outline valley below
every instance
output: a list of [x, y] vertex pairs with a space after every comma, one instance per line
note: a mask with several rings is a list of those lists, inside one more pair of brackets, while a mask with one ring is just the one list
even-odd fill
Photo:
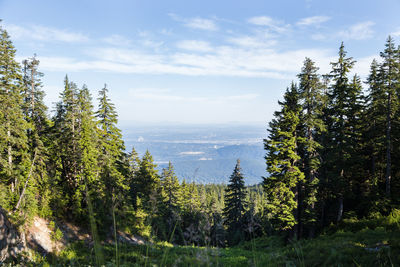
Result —
[[184, 179], [188, 182], [194, 182], [203, 184], [218, 183], [222, 183], [226, 184], [237, 159], [240, 159], [246, 185], [253, 185], [261, 182], [263, 176], [266, 176], [263, 141], [267, 131], [265, 125], [234, 125], [230, 124], [224, 125], [175, 125], [171, 124], [162, 126], [140, 125], [123, 129], [125, 138], [126, 148], [129, 153], [133, 146], [141, 158], [148, 149], [154, 158], [159, 170], [167, 167], [170, 160], [173, 165], [178, 179], [182, 181]]

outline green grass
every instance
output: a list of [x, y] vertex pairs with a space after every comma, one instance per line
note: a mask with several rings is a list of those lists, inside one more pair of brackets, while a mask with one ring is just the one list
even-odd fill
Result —
[[[150, 245], [137, 245], [119, 244], [117, 258], [115, 246], [111, 244], [102, 246], [102, 255], [106, 266], [131, 266], [252, 266], [396, 266], [400, 266], [400, 210], [395, 210], [387, 216], [374, 215], [369, 218], [359, 220], [350, 218], [344, 220], [338, 225], [334, 225], [328, 228], [325, 233], [314, 239], [291, 242], [286, 242], [282, 237], [276, 236], [258, 238], [231, 248], [220, 248], [185, 246], [175, 246], [165, 241]], [[71, 244], [57, 255], [49, 255], [45, 257], [36, 254], [31, 261], [19, 264], [19, 266], [96, 266], [96, 256], [95, 249], [82, 242], [77, 242]]]
[[[259, 238], [232, 248], [213, 248], [207, 247], [173, 246], [166, 242], [156, 244], [150, 246], [121, 244], [119, 248], [119, 260], [120, 266], [400, 266], [400, 230], [387, 230], [383, 227], [378, 227], [373, 230], [367, 228], [354, 232], [340, 230], [333, 234], [327, 234], [311, 240], [303, 240], [286, 244], [281, 237], [269, 237]], [[56, 257], [37, 258], [31, 266], [94, 266], [96, 261], [93, 250], [83, 243], [73, 243]], [[115, 249], [113, 245], [107, 245], [103, 247], [105, 266], [115, 266]]]

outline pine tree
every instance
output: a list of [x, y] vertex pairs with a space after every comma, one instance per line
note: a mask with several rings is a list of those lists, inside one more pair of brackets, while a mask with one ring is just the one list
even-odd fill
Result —
[[170, 210], [175, 209], [177, 210], [181, 208], [182, 203], [182, 199], [180, 185], [178, 179], [175, 174], [173, 166], [170, 161], [167, 169], [164, 168], [161, 175], [161, 183], [163, 187], [166, 194], [166, 198], [167, 206]]
[[263, 183], [266, 194], [267, 200], [266, 208], [271, 221], [275, 229], [279, 231], [284, 231], [291, 230], [297, 224], [298, 216], [298, 187], [301, 182], [304, 182], [304, 175], [300, 170], [298, 166], [300, 158], [298, 154], [298, 147], [299, 137], [297, 136], [300, 119], [301, 106], [299, 103], [299, 94], [296, 86], [292, 83], [291, 88], [288, 88], [284, 96], [284, 102], [278, 102], [281, 106], [281, 111], [273, 113], [275, 117], [270, 124], [269, 132], [270, 132], [268, 139], [264, 140], [265, 148], [268, 154], [266, 156], [267, 170], [270, 176], [264, 179]]
[[20, 69], [20, 65], [16, 62], [15, 57], [16, 51], [6, 31], [0, 25], [0, 126], [0, 180], [3, 187], [0, 189], [9, 192], [5, 195], [5, 199], [0, 200], [0, 204], [10, 210], [14, 209], [25, 183], [29, 176], [30, 160], [28, 155], [26, 130], [28, 125], [24, 119], [23, 112], [21, 108], [23, 103], [22, 94], [23, 82]]
[[389, 36], [385, 45], [385, 50], [380, 55], [383, 61], [380, 67], [381, 75], [381, 85], [386, 97], [386, 104], [385, 139], [386, 154], [385, 161], [385, 195], [390, 198], [391, 194], [392, 165], [393, 136], [393, 117], [398, 109], [398, 94], [400, 86], [399, 78], [399, 72], [398, 51], [395, 50], [393, 39]]
[[238, 158], [236, 165], [232, 174], [230, 177], [229, 183], [225, 191], [225, 207], [223, 212], [225, 217], [225, 224], [227, 227], [228, 243], [231, 245], [236, 244], [244, 239], [245, 215], [247, 204], [245, 200], [246, 198], [245, 184], [240, 165], [240, 161]]
[[[98, 235], [97, 227], [99, 218], [96, 218], [95, 207], [93, 207], [93, 199], [100, 198], [104, 195], [105, 189], [99, 178], [98, 156], [99, 152], [97, 146], [98, 136], [96, 130], [96, 125], [90, 93], [86, 86], [83, 86], [78, 95], [77, 101], [79, 109], [78, 120], [78, 129], [79, 161], [78, 184], [78, 188], [75, 192], [74, 198], [76, 202], [76, 207], [87, 207], [88, 213], [87, 211], [88, 216], [93, 239], [97, 266], [101, 264], [103, 260]], [[86, 206], [81, 203], [86, 198]]]
[[318, 137], [327, 129], [322, 119], [322, 114], [324, 99], [323, 91], [324, 87], [320, 80], [320, 75], [317, 73], [318, 69], [310, 58], [306, 58], [300, 74], [298, 74], [299, 82], [299, 87], [300, 103], [302, 103], [301, 126], [302, 132], [300, 137], [304, 138], [301, 144], [299, 144], [299, 154], [302, 158], [301, 169], [305, 176], [305, 181], [299, 185], [298, 195], [299, 201], [299, 225], [298, 236], [303, 237], [304, 225], [310, 236], [313, 236], [317, 215], [316, 206], [319, 180], [320, 156], [321, 145], [318, 141]]
[[137, 196], [138, 198], [136, 184], [138, 172], [140, 167], [140, 158], [134, 147], [133, 146], [131, 152], [128, 156], [129, 174], [128, 173], [129, 197], [129, 205], [134, 209], [136, 209], [137, 205], [136, 200], [137, 202]]
[[29, 151], [32, 163], [32, 173], [30, 189], [36, 188], [33, 193], [40, 203], [38, 205], [43, 216], [50, 215], [51, 212], [49, 208], [50, 194], [51, 194], [48, 174], [46, 165], [48, 162], [48, 153], [47, 148], [49, 140], [48, 137], [49, 125], [46, 113], [47, 113], [47, 108], [44, 102], [45, 93], [42, 89], [41, 77], [43, 77], [43, 73], [39, 72], [38, 68], [40, 62], [35, 56], [23, 61], [24, 101], [23, 109], [28, 126], [27, 135], [28, 137]]
[[[96, 115], [98, 123], [99, 149], [101, 152], [99, 156], [100, 174], [102, 182], [107, 189], [103, 201], [104, 206], [102, 210], [107, 214], [102, 215], [104, 224], [112, 223], [114, 231], [116, 234], [115, 214], [125, 201], [125, 196], [129, 190], [129, 179], [126, 177], [129, 172], [129, 167], [128, 162], [125, 162], [124, 143], [122, 139], [122, 135], [120, 130], [117, 126], [118, 120], [114, 105], [109, 98], [106, 84], [99, 92], [99, 98], [98, 96], [99, 106]], [[111, 216], [107, 216], [108, 212]]]
[[140, 160], [139, 156], [134, 147], [132, 147], [131, 153], [129, 155], [129, 163], [131, 175], [132, 177], [136, 175], [139, 169], [140, 164]]
[[345, 177], [351, 175], [348, 164], [351, 156], [349, 150], [351, 145], [349, 142], [349, 115], [352, 115], [352, 106], [357, 104], [352, 102], [358, 96], [350, 95], [358, 92], [352, 92], [350, 87], [348, 75], [355, 63], [351, 57], [346, 57], [347, 53], [344, 49], [343, 42], [339, 49], [339, 57], [337, 62], [331, 63], [332, 67], [331, 75], [333, 82], [329, 94], [329, 114], [332, 123], [329, 126], [328, 137], [332, 141], [329, 145], [329, 155], [332, 159], [327, 159], [327, 164], [334, 166], [331, 170], [331, 183], [334, 196], [338, 203], [336, 222], [341, 220], [343, 212], [344, 198], [349, 189], [349, 177]]
[[367, 99], [366, 118], [368, 118], [370, 122], [365, 133], [365, 139], [367, 140], [367, 144], [369, 159], [369, 181], [370, 201], [377, 202], [380, 194], [379, 186], [380, 182], [384, 179], [384, 172], [385, 142], [384, 138], [385, 126], [385, 108], [386, 104], [384, 90], [381, 90], [382, 85], [380, 69], [378, 62], [374, 59], [371, 64], [370, 71], [367, 81], [369, 87]]
[[80, 109], [78, 101], [78, 89], [75, 83], [69, 81], [66, 75], [64, 82], [64, 89], [60, 95], [60, 100], [56, 106], [56, 113], [53, 119], [52, 136], [52, 143], [49, 149], [52, 153], [51, 158], [52, 171], [51, 175], [54, 176], [57, 192], [63, 196], [56, 199], [54, 206], [60, 207], [56, 210], [60, 213], [70, 217], [75, 214], [81, 214], [82, 210], [75, 205], [81, 202], [82, 193], [80, 188], [81, 184], [78, 177], [80, 169], [79, 133], [79, 115]]
[[158, 173], [156, 169], [156, 164], [153, 163], [153, 158], [148, 150], [147, 150], [140, 163], [140, 166], [136, 176], [135, 187], [138, 196], [142, 201], [144, 207], [146, 211], [150, 211], [152, 209], [150, 201], [150, 196], [156, 194], [157, 190], [160, 185], [160, 179]]

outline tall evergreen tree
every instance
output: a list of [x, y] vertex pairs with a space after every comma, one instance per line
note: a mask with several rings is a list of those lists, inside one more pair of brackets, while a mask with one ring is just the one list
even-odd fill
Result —
[[238, 158], [236, 165], [232, 174], [230, 177], [229, 183], [225, 191], [225, 202], [224, 215], [226, 219], [224, 224], [227, 226], [228, 242], [231, 245], [236, 244], [244, 239], [245, 217], [244, 217], [247, 205], [246, 200], [246, 194], [244, 178], [241, 169], [240, 165], [240, 161]]
[[116, 233], [115, 217], [115, 213], [125, 200], [125, 196], [129, 191], [129, 180], [127, 176], [129, 172], [129, 165], [124, 160], [125, 156], [124, 149], [125, 149], [120, 129], [117, 126], [117, 114], [114, 105], [108, 97], [108, 90], [106, 85], [99, 92], [99, 98], [98, 96], [99, 106], [96, 115], [98, 122], [99, 149], [101, 152], [99, 156], [100, 176], [106, 188], [103, 211], [111, 216], [103, 215], [103, 223], [112, 222], [114, 230]]
[[374, 59], [371, 64], [370, 71], [367, 81], [369, 86], [368, 91], [368, 95], [366, 101], [367, 106], [366, 111], [366, 116], [370, 121], [365, 134], [365, 139], [366, 137], [369, 157], [369, 182], [370, 200], [374, 199], [375, 204], [378, 201], [380, 193], [379, 186], [380, 182], [384, 179], [385, 140], [384, 140], [385, 124], [386, 119], [384, 115], [386, 112], [385, 108], [386, 106], [385, 95], [384, 90], [381, 90], [382, 85], [380, 69], [378, 62]]
[[87, 211], [81, 211], [89, 216], [83, 216], [84, 219], [89, 218], [90, 226], [94, 242], [94, 246], [97, 266], [102, 264], [103, 260], [98, 235], [95, 209], [93, 206], [93, 199], [103, 197], [105, 190], [104, 185], [100, 180], [99, 176], [98, 157], [99, 151], [96, 146], [98, 138], [96, 130], [96, 125], [90, 93], [86, 86], [83, 86], [77, 97], [78, 107], [79, 108], [78, 121], [79, 168], [78, 175], [78, 188], [75, 192], [74, 198], [76, 202], [75, 207], [83, 208], [87, 207]]
[[[334, 197], [338, 202], [337, 214], [336, 221], [340, 221], [343, 213], [343, 203], [346, 192], [349, 192], [349, 175], [350, 175], [348, 163], [351, 156], [350, 151], [351, 147], [349, 130], [350, 125], [349, 118], [352, 114], [352, 106], [356, 104], [355, 100], [357, 92], [352, 92], [348, 75], [355, 63], [351, 57], [346, 57], [347, 53], [344, 49], [343, 42], [339, 49], [339, 56], [337, 62], [331, 63], [332, 67], [331, 75], [333, 83], [329, 92], [329, 115], [331, 119], [328, 132], [330, 143], [326, 145], [329, 150], [328, 154], [330, 158], [326, 159], [331, 168], [331, 173], [326, 174], [331, 176], [331, 183]], [[356, 91], [359, 88], [353, 87]]]
[[156, 169], [156, 164], [153, 163], [153, 158], [148, 150], [142, 158], [139, 169], [136, 176], [135, 187], [138, 196], [142, 201], [144, 206], [147, 211], [151, 210], [150, 197], [151, 195], [156, 193], [160, 184], [160, 179], [158, 173]]
[[182, 198], [180, 186], [178, 179], [175, 174], [173, 166], [171, 162], [169, 162], [168, 167], [167, 169], [164, 168], [161, 175], [161, 183], [164, 189], [166, 195], [167, 207], [170, 209], [180, 209], [180, 208], [182, 204]]
[[385, 50], [380, 55], [383, 61], [380, 67], [381, 75], [381, 85], [386, 97], [386, 120], [385, 124], [386, 128], [385, 135], [386, 156], [385, 169], [385, 193], [387, 197], [391, 196], [392, 163], [393, 137], [393, 119], [394, 115], [398, 109], [398, 94], [400, 86], [399, 77], [399, 67], [398, 50], [395, 49], [393, 39], [389, 36], [385, 45]]
[[41, 77], [44, 75], [38, 69], [40, 61], [34, 57], [23, 61], [24, 101], [23, 109], [28, 126], [27, 135], [28, 137], [29, 151], [32, 162], [31, 183], [29, 189], [37, 188], [34, 193], [36, 199], [40, 201], [39, 205], [42, 215], [49, 215], [50, 212], [48, 204], [51, 194], [50, 189], [49, 178], [47, 170], [48, 156], [47, 146], [49, 141], [48, 136], [49, 125], [47, 117], [47, 108], [44, 102], [45, 93], [42, 89]]
[[317, 218], [317, 213], [316, 206], [319, 180], [320, 156], [321, 145], [318, 141], [318, 136], [327, 129], [321, 117], [323, 108], [324, 97], [323, 92], [324, 87], [320, 79], [320, 75], [317, 73], [318, 69], [310, 58], [306, 58], [300, 74], [298, 74], [299, 82], [299, 88], [300, 102], [302, 105], [301, 124], [302, 132], [301, 137], [304, 138], [299, 148], [299, 154], [302, 158], [301, 169], [305, 176], [304, 182], [299, 185], [299, 229], [298, 236], [301, 237], [305, 226], [310, 236], [313, 236], [315, 225]]
[[83, 193], [80, 188], [80, 182], [78, 176], [80, 169], [79, 132], [79, 108], [78, 97], [79, 91], [75, 83], [69, 81], [66, 75], [64, 82], [64, 89], [60, 95], [60, 100], [56, 106], [56, 112], [52, 129], [52, 144], [50, 148], [53, 154], [51, 156], [53, 169], [52, 174], [55, 178], [58, 191], [63, 197], [56, 200], [54, 204], [58, 207], [57, 211], [65, 215], [70, 217], [77, 212], [79, 215], [82, 211], [79, 207], [75, 207], [77, 203], [81, 203], [81, 198]]
[[16, 51], [11, 41], [7, 32], [0, 26], [0, 126], [0, 179], [4, 187], [1, 191], [7, 191], [0, 203], [10, 210], [14, 209], [25, 182], [28, 177], [30, 162], [27, 147], [27, 137], [26, 135], [27, 125], [21, 108], [23, 103], [22, 94], [23, 82], [20, 69], [20, 65], [16, 62], [15, 57]]
[[291, 230], [296, 225], [299, 218], [298, 211], [298, 193], [299, 184], [304, 181], [304, 175], [300, 170], [298, 166], [300, 158], [298, 154], [298, 144], [301, 137], [297, 136], [300, 122], [301, 105], [299, 103], [299, 94], [296, 86], [292, 82], [291, 89], [288, 88], [284, 96], [284, 101], [279, 103], [282, 110], [274, 113], [275, 117], [269, 125], [269, 138], [263, 141], [267, 152], [266, 160], [267, 166], [267, 170], [270, 176], [264, 179], [263, 183], [267, 199], [267, 211], [274, 228], [279, 231], [284, 231]]

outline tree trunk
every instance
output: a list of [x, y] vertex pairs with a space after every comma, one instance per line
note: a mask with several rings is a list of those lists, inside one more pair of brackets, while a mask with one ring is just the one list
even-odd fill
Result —
[[343, 213], [343, 195], [340, 195], [338, 200], [339, 208], [338, 208], [337, 223], [339, 223], [341, 221]]
[[[7, 140], [8, 146], [7, 150], [8, 162], [8, 168], [9, 172], [8, 174], [11, 178], [12, 174], [12, 154], [11, 135], [11, 127], [9, 118], [6, 115], [7, 121]], [[16, 189], [18, 181], [18, 179], [19, 178], [15, 177], [14, 182], [11, 183], [11, 190], [13, 193]], [[7, 87], [6, 91], [6, 95], [8, 95], [9, 91]]]
[[299, 186], [298, 183], [294, 189], [293, 189], [295, 197], [295, 201], [297, 204], [297, 206], [295, 210], [294, 209], [294, 214], [295, 222], [296, 222], [293, 228], [292, 233], [293, 237], [291, 238], [298, 240], [299, 230]]
[[34, 111], [35, 103], [35, 99], [34, 92], [35, 94], [34, 77], [35, 73], [34, 66], [32, 66], [31, 73], [31, 115], [33, 120], [34, 118]]
[[[118, 246], [117, 229], [116, 225], [115, 210], [115, 205], [116, 204], [112, 203], [112, 208], [113, 226], [113, 230], [115, 246], [115, 258], [116, 266], [119, 266], [119, 259]], [[114, 202], [113, 200], [112, 202]]]
[[387, 112], [387, 117], [386, 138], [386, 171], [385, 178], [386, 188], [385, 188], [387, 198], [388, 197], [390, 197], [390, 193], [391, 173], [391, 94], [390, 91], [388, 95]]
[[28, 176], [23, 189], [20, 196], [17, 204], [15, 208], [15, 211], [18, 210], [19, 206], [20, 205], [23, 198], [29, 181], [32, 174], [33, 169], [35, 162], [37, 154], [37, 151], [35, 150], [34, 158], [33, 159]]

